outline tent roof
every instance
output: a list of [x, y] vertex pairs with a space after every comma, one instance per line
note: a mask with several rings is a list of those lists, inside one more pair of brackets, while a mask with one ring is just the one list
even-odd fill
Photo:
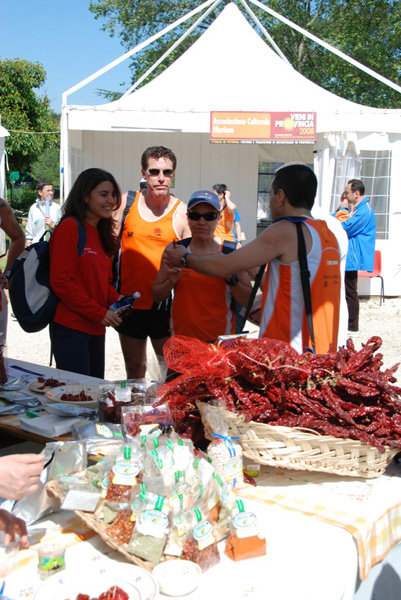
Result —
[[210, 111], [266, 111], [317, 112], [317, 131], [349, 130], [401, 132], [401, 111], [371, 108], [345, 100], [311, 82], [276, 54], [250, 25], [235, 4], [230, 3], [192, 46], [165, 71], [146, 85], [122, 99], [95, 107], [69, 106], [69, 127], [73, 129], [124, 130], [195, 131], [208, 132], [210, 124]]
[[9, 136], [10, 135], [7, 129], [6, 129], [2, 126], [0, 124], [0, 137], [4, 138], [5, 137]]

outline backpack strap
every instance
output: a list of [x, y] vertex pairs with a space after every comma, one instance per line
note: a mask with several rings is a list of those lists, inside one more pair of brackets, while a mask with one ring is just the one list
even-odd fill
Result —
[[141, 192], [136, 192], [132, 190], [129, 190], [127, 194], [126, 204], [123, 213], [122, 220], [121, 218], [120, 232], [122, 233], [125, 221], [130, 210], [132, 206], [136, 199], [138, 193], [140, 193]]
[[310, 274], [308, 266], [304, 236], [302, 229], [301, 222], [297, 221], [296, 223], [298, 242], [298, 256], [300, 267], [300, 273], [307, 321], [312, 344], [313, 353], [316, 354], [315, 347], [315, 341], [313, 324], [311, 299], [310, 280]]
[[113, 277], [113, 285], [117, 291], [120, 291], [121, 281], [120, 282], [121, 259], [121, 240], [122, 234], [124, 227], [125, 222], [129, 212], [137, 197], [137, 195], [141, 193], [141, 191], [136, 192], [130, 189], [127, 194], [126, 205], [125, 205], [120, 225], [120, 229], [119, 234], [120, 240], [119, 249], [117, 254], [114, 258], [112, 267]]
[[87, 237], [85, 228], [81, 221], [77, 218], [77, 217], [73, 216], [71, 217], [77, 222], [78, 226], [78, 235], [79, 235], [77, 247], [78, 251], [78, 256], [80, 257], [85, 247]]
[[301, 224], [306, 221], [306, 217], [282, 217], [273, 222], [277, 222], [281, 220], [288, 220], [294, 223], [297, 229], [298, 247], [298, 257], [300, 268], [300, 273], [303, 295], [308, 328], [311, 340], [313, 353], [315, 354], [315, 340], [313, 323], [310, 284], [310, 274], [308, 266], [305, 242]]
[[[78, 244], [77, 242], [78, 256], [80, 257], [85, 247], [87, 237], [86, 235], [86, 231], [85, 227], [81, 221], [75, 216], [72, 215], [68, 215], [63, 217], [60, 222], [68, 218], [71, 218], [75, 220], [78, 226]], [[44, 237], [48, 232], [47, 230], [43, 235], [42, 237]]]
[[255, 278], [254, 283], [248, 303], [244, 313], [242, 308], [239, 314], [242, 320], [241, 329], [240, 333], [242, 333], [250, 312], [256, 296], [256, 294], [260, 286], [261, 280], [263, 276], [266, 266], [266, 264], [260, 266], [259, 270]]

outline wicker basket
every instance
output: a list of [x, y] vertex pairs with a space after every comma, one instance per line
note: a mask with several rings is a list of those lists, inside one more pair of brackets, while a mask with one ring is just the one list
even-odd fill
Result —
[[[155, 565], [148, 561], [143, 560], [130, 553], [126, 549], [126, 544], [118, 544], [114, 538], [107, 533], [107, 525], [99, 518], [94, 513], [90, 513], [78, 510], [73, 511], [78, 516], [93, 530], [97, 533], [108, 546], [121, 553], [129, 561], [151, 572]], [[64, 499], [58, 483], [55, 479], [46, 484], [46, 489], [56, 497], [62, 501]], [[161, 560], [167, 560], [163, 556]]]
[[254, 422], [244, 422], [243, 416], [232, 413], [208, 404], [205, 411], [205, 403], [197, 402], [207, 440], [212, 440], [213, 429], [210, 424], [207, 411], [219, 411], [227, 421], [229, 436], [238, 437], [242, 447], [244, 456], [254, 463], [276, 467], [299, 470], [317, 471], [355, 477], [372, 478], [380, 476], [400, 449], [387, 446], [382, 454], [375, 448], [354, 440], [323, 435], [312, 430], [268, 425]]
[[[120, 544], [106, 531], [108, 527], [98, 515], [98, 510], [94, 513], [90, 513], [78, 510], [72, 511], [84, 521], [89, 528], [96, 532], [107, 545], [120, 553], [130, 562], [151, 572], [156, 565], [149, 561], [144, 560], [132, 554], [127, 551], [127, 544]], [[46, 485], [46, 490], [57, 498], [62, 502], [64, 497], [57, 480], [51, 480]], [[229, 527], [218, 527], [216, 524], [213, 528], [213, 533], [216, 543], [229, 536]], [[162, 554], [160, 562], [168, 561], [177, 559], [178, 557]]]

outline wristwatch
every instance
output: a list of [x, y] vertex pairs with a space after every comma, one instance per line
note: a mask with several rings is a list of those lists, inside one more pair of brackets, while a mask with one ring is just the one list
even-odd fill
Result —
[[191, 254], [190, 252], [186, 252], [185, 254], [180, 257], [180, 261], [182, 266], [185, 267], [189, 268], [189, 265], [187, 263], [187, 259], [186, 261], [187, 256]]
[[6, 278], [9, 279], [11, 272], [11, 270], [8, 270], [3, 273]]

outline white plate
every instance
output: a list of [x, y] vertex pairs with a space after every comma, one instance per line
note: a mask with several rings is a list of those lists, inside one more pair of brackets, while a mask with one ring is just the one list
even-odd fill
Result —
[[[28, 387], [29, 390], [36, 393], [40, 393], [44, 394], [48, 391], [50, 391], [62, 385], [76, 383], [70, 380], [62, 379], [64, 380], [59, 380], [60, 382], [58, 386], [45, 386], [43, 389], [43, 382], [41, 382], [37, 380], [31, 382]], [[50, 378], [44, 378], [46, 379], [44, 380], [48, 379]]]
[[126, 564], [113, 561], [109, 561], [87, 568], [77, 569], [67, 568], [59, 573], [51, 576], [42, 583], [35, 593], [34, 600], [75, 600], [79, 593], [86, 594], [93, 598], [108, 590], [112, 586], [116, 585], [125, 591], [129, 596], [129, 600], [154, 600], [158, 592], [158, 587], [156, 581], [149, 572], [135, 565]]
[[[47, 401], [53, 402], [57, 402], [74, 406], [92, 408], [96, 408], [98, 405], [98, 401], [100, 397], [99, 386], [89, 386], [75, 383], [73, 384], [69, 384], [55, 388], [51, 391], [47, 391], [45, 394], [46, 401], [41, 402], [46, 406]], [[78, 394], [82, 391], [84, 391], [86, 395], [92, 397], [94, 401], [76, 401], [78, 402], [63, 400], [60, 397], [65, 394]]]

